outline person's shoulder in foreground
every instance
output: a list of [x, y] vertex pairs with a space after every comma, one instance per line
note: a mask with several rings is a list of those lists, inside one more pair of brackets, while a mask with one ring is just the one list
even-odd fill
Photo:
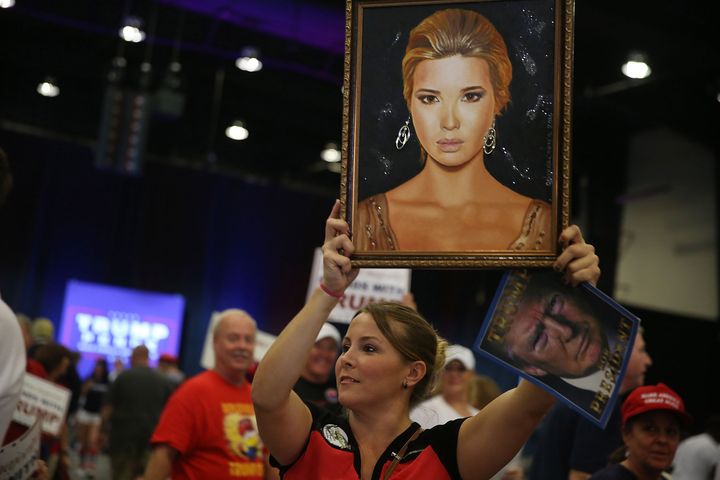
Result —
[[21, 390], [26, 367], [26, 352], [21, 330], [17, 320], [11, 309], [0, 299], [0, 330], [2, 334], [0, 338], [0, 383], [0, 445], [1, 445], [15, 409]]

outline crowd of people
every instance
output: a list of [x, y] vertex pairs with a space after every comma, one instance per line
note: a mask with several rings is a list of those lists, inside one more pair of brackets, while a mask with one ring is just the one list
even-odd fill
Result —
[[[71, 389], [76, 399], [59, 437], [43, 436], [41, 457], [44, 463], [38, 478], [94, 478], [98, 455], [107, 454], [112, 479], [221, 478], [276, 479], [311, 478], [483, 478], [498, 480], [544, 479], [639, 480], [663, 478], [717, 480], [720, 455], [720, 420], [711, 417], [704, 432], [682, 440], [692, 421], [679, 394], [665, 384], [643, 385], [646, 372], [652, 363], [641, 332], [637, 334], [620, 391], [620, 398], [606, 429], [596, 426], [566, 406], [555, 404], [546, 392], [525, 381], [504, 394], [492, 379], [477, 374], [475, 353], [461, 344], [448, 345], [414, 309], [399, 303], [372, 304], [359, 311], [344, 335], [325, 318], [356, 273], [343, 261], [353, 248], [341, 234], [343, 222], [333, 216], [328, 222], [335, 231], [326, 238], [324, 283], [283, 331], [259, 365], [253, 360], [257, 322], [245, 311], [232, 309], [219, 313], [213, 332], [214, 368], [185, 380], [175, 357], [165, 355], [151, 368], [147, 346], [135, 346], [128, 365], [115, 364], [116, 375], [111, 381], [108, 359], [99, 358], [85, 380], [74, 383], [77, 355], [54, 341], [53, 325], [45, 319], [30, 320], [20, 313], [16, 322], [26, 371]], [[18, 438], [26, 428], [10, 421], [4, 444]], [[73, 472], [67, 454], [72, 450], [77, 463]], [[534, 450], [521, 449], [532, 434]]]
[[[87, 378], [81, 379], [78, 372], [79, 354], [55, 341], [54, 325], [49, 319], [39, 318], [32, 321], [20, 312], [12, 318], [16, 325], [8, 325], [7, 334], [18, 328], [19, 337], [11, 337], [21, 350], [16, 357], [18, 363], [24, 365], [20, 371], [65, 388], [70, 392], [65, 421], [58, 435], [42, 434], [40, 457], [47, 470], [48, 478], [73, 478], [78, 471], [87, 476], [94, 476], [98, 457], [102, 453], [108, 453], [112, 459], [113, 478], [134, 478], [142, 471], [148, 452], [147, 443], [164, 404], [176, 387], [177, 365], [170, 374], [165, 367], [150, 368], [149, 363], [149, 351], [143, 344], [134, 348], [127, 369], [121, 359], [116, 359], [112, 379], [108, 359], [99, 356]], [[14, 420], [12, 408], [3, 412], [2, 444], [6, 445], [20, 438], [27, 429], [26, 425]], [[16, 402], [23, 378], [21, 374], [18, 386], [3, 392], [3, 397], [8, 398], [12, 392]], [[3, 368], [4, 373], [11, 372], [11, 368]]]

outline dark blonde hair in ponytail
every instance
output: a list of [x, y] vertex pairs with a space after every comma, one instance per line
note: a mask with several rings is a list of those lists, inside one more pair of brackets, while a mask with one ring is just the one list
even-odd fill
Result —
[[447, 343], [419, 313], [413, 309], [398, 303], [390, 302], [370, 303], [355, 314], [369, 313], [382, 333], [396, 350], [409, 362], [420, 361], [424, 362], [426, 366], [426, 374], [414, 387], [410, 400], [411, 408], [426, 398], [432, 392], [444, 365]]

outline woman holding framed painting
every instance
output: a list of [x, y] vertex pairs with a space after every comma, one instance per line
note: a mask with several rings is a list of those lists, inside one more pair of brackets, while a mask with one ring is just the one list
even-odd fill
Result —
[[[429, 393], [444, 363], [446, 343], [426, 320], [414, 310], [396, 303], [374, 303], [363, 309], [352, 320], [342, 343], [342, 352], [335, 367], [340, 402], [347, 411], [347, 415], [337, 415], [302, 402], [292, 390], [322, 325], [358, 272], [351, 264], [350, 255], [356, 250], [349, 236], [349, 225], [340, 218], [340, 203], [336, 202], [326, 224], [323, 251], [323, 279], [302, 310], [294, 317], [275, 341], [259, 365], [253, 384], [253, 403], [260, 433], [284, 479], [383, 480], [388, 478], [431, 480], [489, 478], [509, 461], [523, 445], [537, 424], [554, 403], [554, 397], [541, 388], [525, 381], [494, 400], [475, 416], [456, 420], [425, 430], [410, 420], [409, 410]], [[565, 271], [569, 282], [575, 285], [583, 281], [596, 282], [600, 273], [593, 247], [585, 243], [578, 227], [568, 227], [557, 240], [565, 249], [555, 262], [555, 269]]]

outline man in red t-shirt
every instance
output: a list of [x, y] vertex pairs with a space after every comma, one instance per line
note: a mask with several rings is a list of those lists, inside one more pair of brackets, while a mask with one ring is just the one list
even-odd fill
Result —
[[260, 480], [279, 478], [277, 470], [268, 466], [267, 453], [259, 437], [250, 393], [251, 387], [246, 378], [247, 369], [252, 365], [256, 331], [256, 322], [244, 311], [233, 309], [220, 313], [213, 334], [213, 344], [215, 356], [215, 365], [213, 369], [202, 373], [184, 382], [172, 396], [166, 406], [151, 439], [153, 450], [144, 476], [145, 480], [164, 480], [170, 476], [174, 479], [227, 479]]

